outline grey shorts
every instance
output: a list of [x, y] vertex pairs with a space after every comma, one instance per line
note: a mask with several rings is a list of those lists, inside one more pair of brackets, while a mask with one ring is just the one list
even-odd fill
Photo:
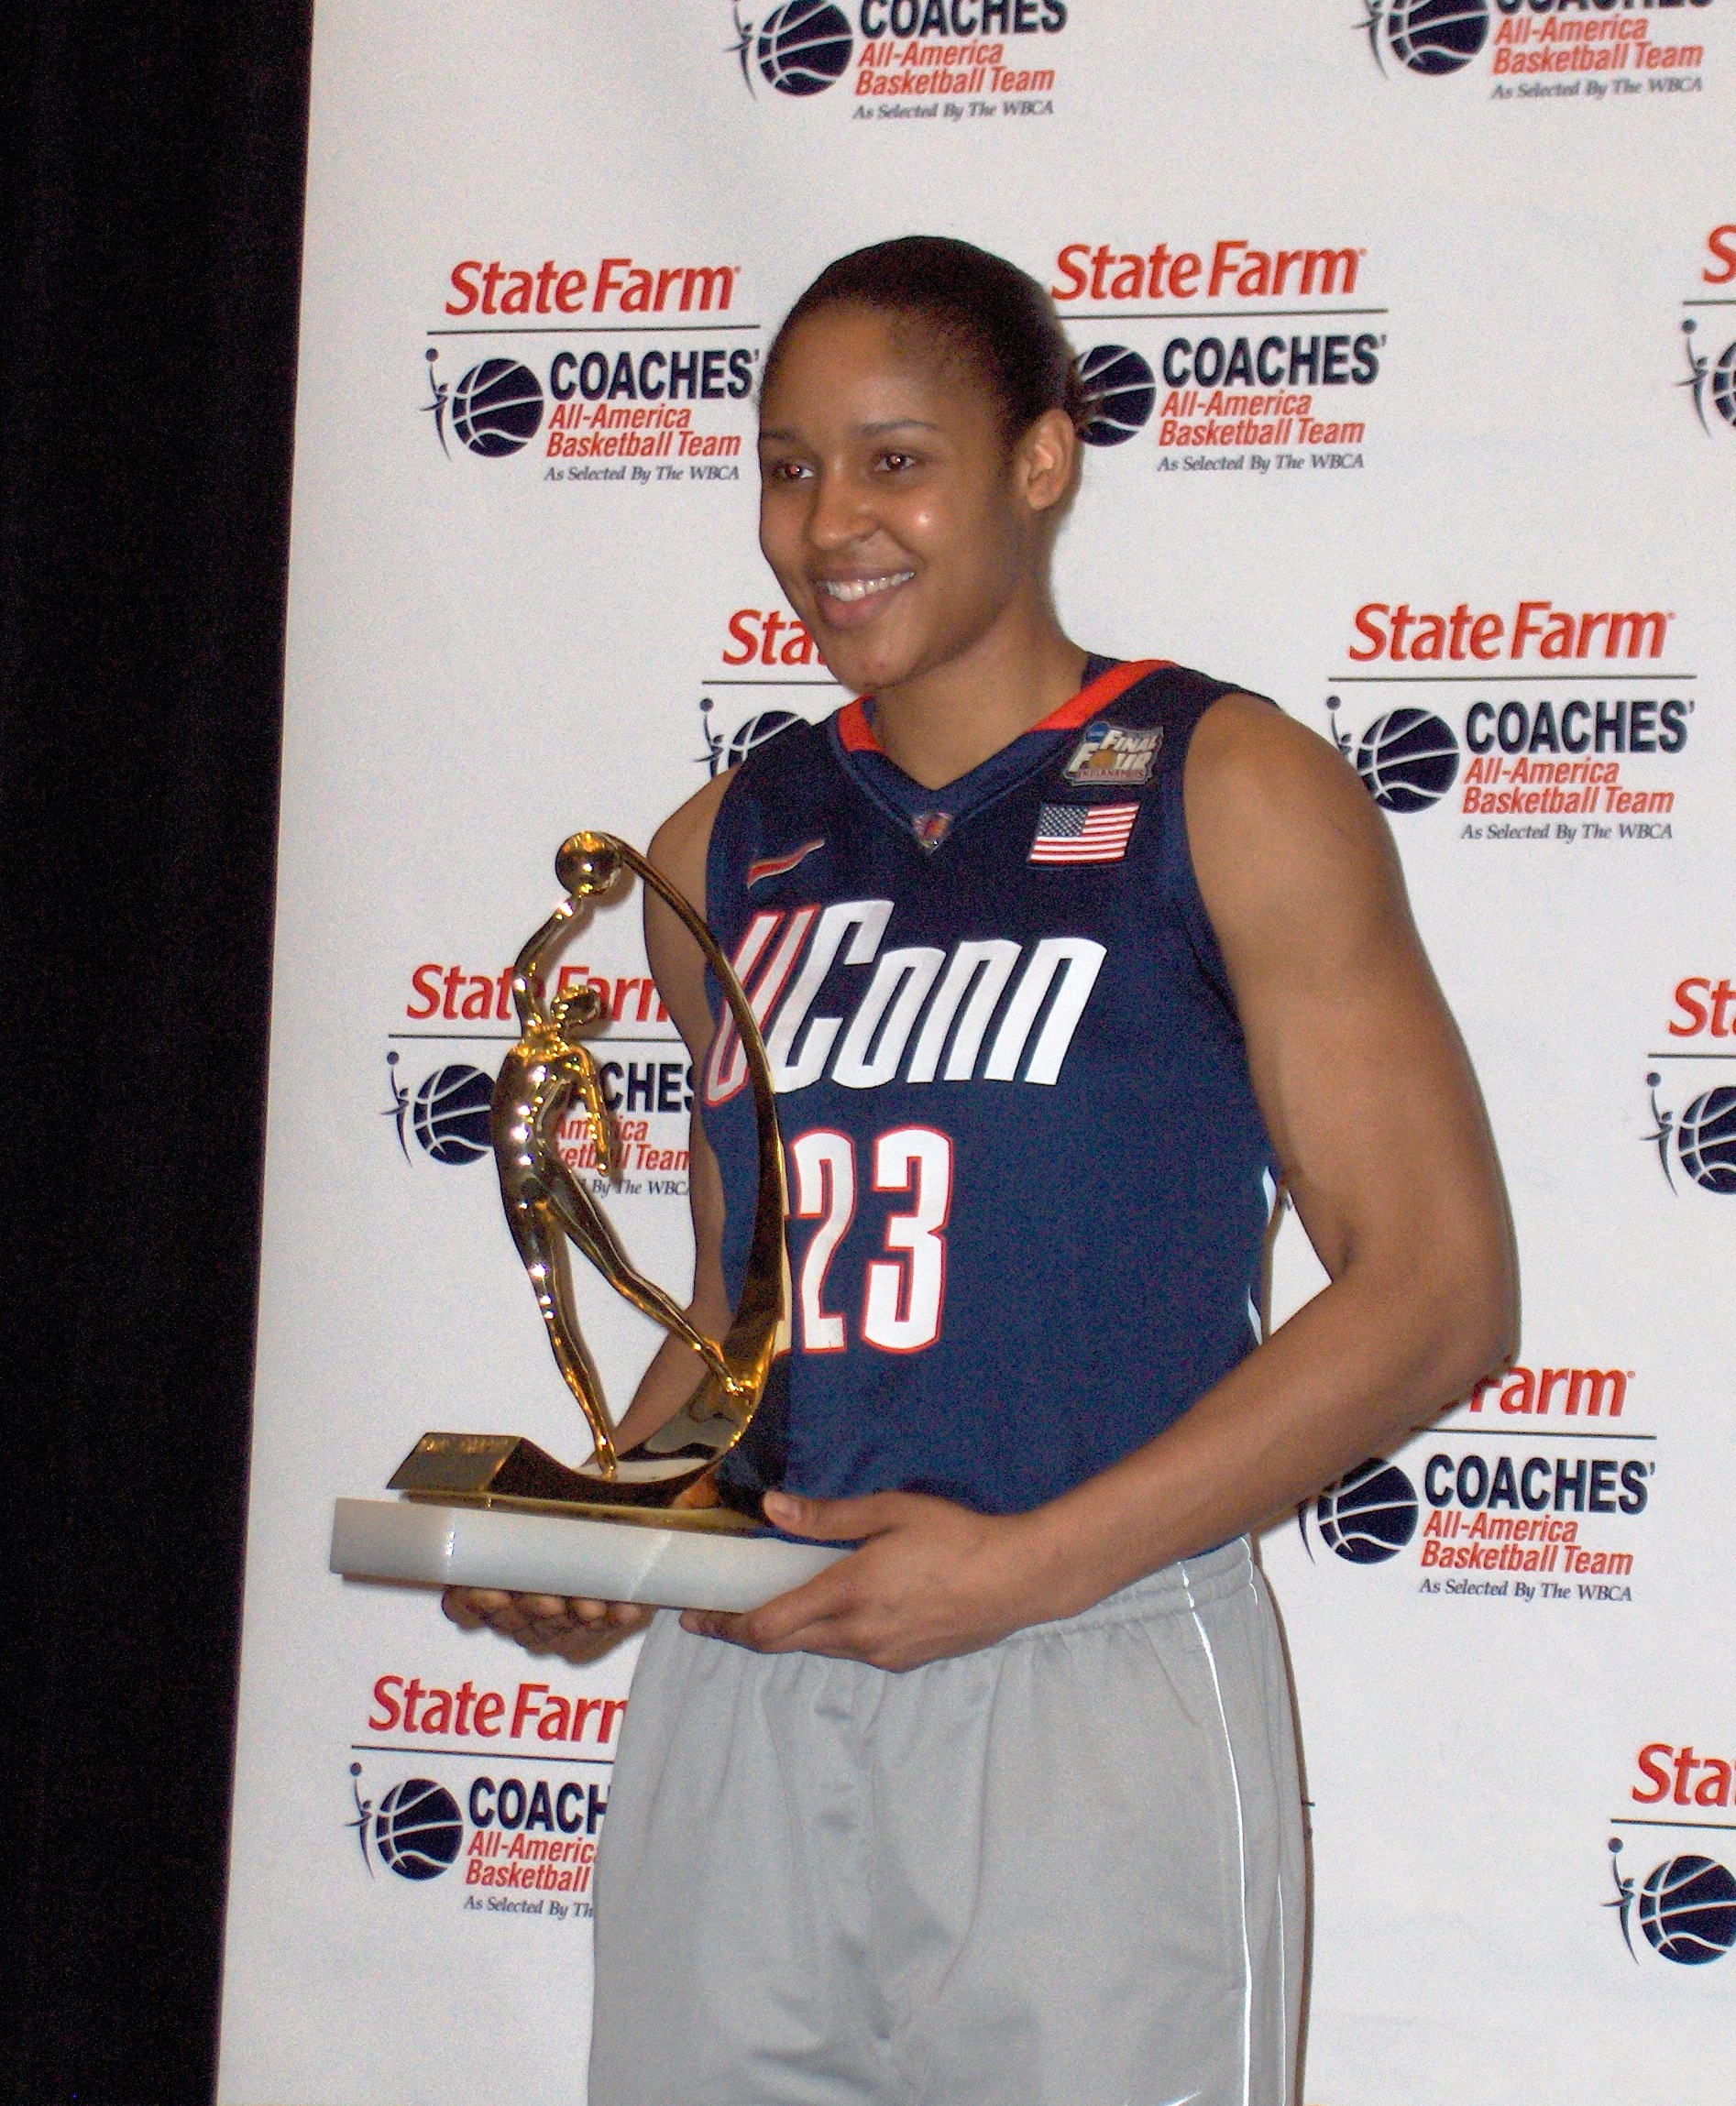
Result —
[[663, 1614], [646, 1639], [617, 1761], [597, 1874], [597, 1981], [589, 2106], [1292, 2106], [1305, 1909], [1301, 1813], [1288, 1684], [1271, 1603], [1244, 1541], [1149, 1576], [1074, 1618], [1029, 1628], [987, 1650], [900, 1674], [806, 1654], [764, 1657], [687, 1634]]

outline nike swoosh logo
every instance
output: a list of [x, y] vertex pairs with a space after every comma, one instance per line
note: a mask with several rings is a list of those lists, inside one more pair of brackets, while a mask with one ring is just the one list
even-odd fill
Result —
[[823, 837], [810, 841], [785, 855], [762, 860], [750, 864], [746, 877], [746, 886], [750, 888], [765, 879], [788, 873], [812, 854], [824, 848], [827, 842]]

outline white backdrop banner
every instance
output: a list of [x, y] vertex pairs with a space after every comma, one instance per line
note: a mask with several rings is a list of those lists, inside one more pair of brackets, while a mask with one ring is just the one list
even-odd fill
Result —
[[[572, 2106], [585, 2090], [592, 1861], [632, 1667], [630, 1652], [584, 1672], [447, 1628], [427, 1593], [341, 1584], [324, 1570], [334, 1497], [375, 1492], [426, 1428], [521, 1431], [574, 1461], [586, 1446], [502, 1223], [485, 1135], [489, 1083], [512, 1030], [503, 969], [555, 896], [553, 849], [580, 824], [646, 839], [661, 816], [787, 715], [823, 716], [841, 700], [756, 554], [753, 400], [769, 330], [819, 265], [856, 245], [910, 230], [957, 234], [1007, 254], [1044, 280], [1105, 394], [1059, 576], [1070, 631], [1098, 652], [1172, 657], [1269, 694], [1344, 749], [1390, 817], [1421, 923], [1487, 1089], [1517, 1212], [1526, 1296], [1521, 1364], [1265, 1539], [1298, 1688], [1314, 1838], [1310, 2106], [1507, 2106], [1524, 2097], [1658, 2106], [1728, 2095], [1736, 1991], [1736, 1580], [1724, 1540], [1736, 1335], [1736, 935], [1730, 921], [1736, 618], [1736, 0], [487, 0], [466, 7], [320, 0], [308, 186], [263, 1281], [220, 2088], [225, 2106]], [[683, 1284], [689, 1075], [628, 907], [585, 927], [566, 963], [609, 995], [606, 1064], [630, 1154], [614, 1215], [645, 1268]], [[653, 1340], [591, 1280], [586, 1320], [618, 1400]], [[1293, 1223], [1280, 1240], [1280, 1313], [1321, 1279]]]

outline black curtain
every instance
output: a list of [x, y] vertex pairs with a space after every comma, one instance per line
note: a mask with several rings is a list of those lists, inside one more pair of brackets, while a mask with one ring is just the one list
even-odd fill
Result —
[[311, 15], [306, 0], [188, 0], [186, 5], [19, 0], [1, 32], [0, 269], [0, 943], [12, 1041], [0, 1135], [5, 1176], [5, 1426], [7, 1677], [0, 1706], [5, 1915], [17, 1948], [0, 1998], [0, 2099], [28, 2106], [178, 2106], [211, 2097], [236, 1677], [259, 1200], [292, 400]]

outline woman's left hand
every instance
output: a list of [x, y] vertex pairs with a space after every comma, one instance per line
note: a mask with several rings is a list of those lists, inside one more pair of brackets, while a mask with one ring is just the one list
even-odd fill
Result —
[[946, 1499], [909, 1493], [889, 1492], [844, 1500], [821, 1500], [769, 1493], [764, 1501], [766, 1517], [789, 1534], [818, 1541], [857, 1541], [861, 1547], [811, 1580], [746, 1614], [687, 1610], [682, 1628], [766, 1653], [802, 1651], [856, 1660], [895, 1673], [988, 1646], [1027, 1624], [1069, 1612], [1041, 1600], [1043, 1564], [1036, 1554], [1031, 1517], [986, 1517]]

